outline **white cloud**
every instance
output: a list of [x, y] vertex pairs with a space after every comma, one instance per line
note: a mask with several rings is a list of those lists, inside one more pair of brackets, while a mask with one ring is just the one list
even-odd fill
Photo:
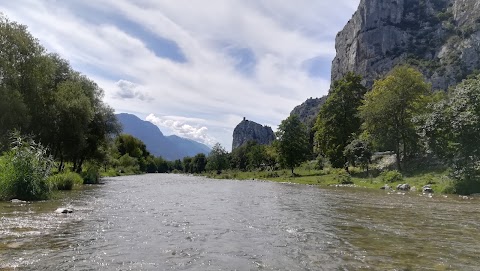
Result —
[[[216, 139], [208, 135], [208, 128], [205, 126], [198, 125], [198, 123], [204, 123], [206, 120], [188, 118], [182, 117], [170, 116], [166, 116], [161, 118], [154, 115], [155, 114], [151, 114], [146, 117], [146, 120], [158, 126], [168, 128], [173, 131], [176, 135], [199, 142], [205, 144], [209, 146], [213, 146], [217, 142]], [[188, 124], [193, 122], [196, 124]]]
[[[221, 0], [201, 1], [179, 0], [138, 0], [58, 1], [18, 0], [0, 2], [0, 9], [11, 19], [27, 25], [34, 36], [48, 49], [71, 61], [72, 66], [92, 78], [105, 90], [107, 102], [119, 112], [137, 112], [140, 117], [153, 113], [157, 116], [184, 116], [188, 118], [204, 119], [203, 123], [177, 119], [169, 126], [180, 135], [204, 135], [216, 139], [229, 149], [234, 127], [244, 116], [262, 124], [277, 126], [294, 107], [310, 97], [318, 97], [327, 93], [330, 82], [328, 78], [310, 77], [305, 67], [305, 61], [315, 58], [332, 59], [335, 53], [334, 42], [335, 35], [348, 20], [360, 0], [337, 0], [334, 5], [329, 1], [301, 0], [297, 2], [269, 0]], [[166, 58], [158, 57], [153, 50], [155, 36], [172, 40], [178, 45], [186, 59], [186, 63], [179, 63]], [[255, 61], [248, 76], [235, 68], [238, 59], [230, 54], [226, 47], [247, 48], [254, 56]], [[125, 25], [128, 21], [143, 29], [152, 36], [153, 41], [128, 32]], [[182, 123], [192, 126], [180, 129]], [[199, 133], [198, 128], [209, 127]], [[120, 18], [123, 24], [116, 22]]]

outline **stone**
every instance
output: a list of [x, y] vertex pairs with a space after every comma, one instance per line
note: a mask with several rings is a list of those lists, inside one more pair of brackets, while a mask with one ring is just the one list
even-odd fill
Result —
[[380, 189], [385, 190], [389, 190], [392, 188], [387, 184], [385, 184], [385, 185], [380, 188]]
[[73, 210], [68, 208], [59, 208], [55, 210], [55, 213], [63, 213], [61, 214], [73, 213]]
[[235, 128], [233, 134], [232, 150], [240, 147], [250, 141], [254, 141], [261, 145], [268, 145], [272, 143], [275, 139], [275, 135], [271, 127], [262, 125], [244, 118]]
[[414, 0], [361, 0], [358, 9], [342, 30], [336, 35], [336, 56], [332, 63], [332, 70], [331, 77], [332, 81], [340, 79], [347, 73], [351, 71], [363, 77], [363, 82], [368, 88], [372, 87], [374, 81], [384, 76], [396, 65], [407, 63], [418, 67], [434, 89], [446, 90], [451, 86], [455, 85], [476, 70], [480, 70], [480, 29], [478, 23], [480, 16], [480, 1], [474, 0], [426, 0], [422, 1]]
[[396, 190], [407, 191], [409, 191], [411, 188], [409, 184], [399, 184], [398, 186], [397, 184]]
[[27, 202], [22, 200], [16, 199], [12, 199], [11, 202], [14, 203], [25, 203]]
[[422, 189], [423, 193], [434, 193], [434, 191], [431, 187], [431, 185], [426, 185], [422, 187]]

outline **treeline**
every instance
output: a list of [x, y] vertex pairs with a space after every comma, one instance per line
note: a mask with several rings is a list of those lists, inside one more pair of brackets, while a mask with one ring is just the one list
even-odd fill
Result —
[[0, 145], [0, 151], [7, 151], [10, 147], [10, 137], [13, 131], [17, 131], [21, 134], [27, 135], [47, 148], [49, 153], [58, 164], [60, 171], [67, 162], [71, 164], [74, 172], [81, 172], [86, 161], [101, 161], [105, 159], [107, 147], [110, 135], [118, 133], [120, 129], [112, 108], [105, 104], [102, 100], [104, 94], [97, 84], [83, 75], [73, 70], [67, 61], [55, 54], [48, 53], [28, 31], [25, 26], [9, 21], [5, 16], [0, 16]]
[[350, 166], [360, 166], [367, 169], [374, 151], [392, 151], [396, 158], [396, 167], [400, 171], [414, 159], [435, 160], [451, 167], [451, 176], [456, 182], [449, 192], [466, 194], [480, 192], [480, 138], [477, 133], [480, 129], [480, 77], [471, 77], [446, 92], [442, 91], [434, 92], [419, 71], [409, 66], [398, 66], [383, 78], [375, 82], [372, 90], [368, 91], [362, 86], [360, 77], [350, 73], [334, 83], [326, 103], [321, 109], [315, 125], [315, 150], [320, 159], [327, 160], [333, 167], [346, 169]]
[[392, 152], [396, 159], [395, 167], [400, 172], [409, 171], [407, 167], [419, 161], [449, 167], [453, 185], [446, 192], [463, 194], [480, 193], [480, 76], [471, 76], [447, 91], [434, 91], [418, 70], [410, 66], [398, 66], [381, 79], [376, 81], [372, 89], [368, 91], [362, 84], [362, 78], [352, 73], [333, 83], [327, 100], [320, 110], [313, 128], [314, 134], [314, 146], [309, 145], [307, 132], [296, 116], [291, 116], [282, 122], [276, 134], [277, 140], [270, 146], [264, 146], [251, 142], [228, 153], [217, 146], [207, 160], [213, 162], [205, 169], [220, 172], [226, 169], [246, 171], [269, 170], [280, 168], [290, 168], [293, 176], [295, 167], [313, 156], [317, 157], [316, 168], [321, 169], [326, 165], [333, 168], [344, 169], [348, 174], [350, 167], [360, 168], [368, 172], [374, 152]]

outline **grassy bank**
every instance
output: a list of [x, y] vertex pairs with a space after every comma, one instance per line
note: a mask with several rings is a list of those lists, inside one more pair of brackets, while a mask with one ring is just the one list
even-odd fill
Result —
[[432, 189], [437, 193], [452, 193], [453, 182], [448, 176], [448, 169], [442, 167], [418, 169], [403, 172], [400, 178], [391, 178], [391, 176], [386, 176], [377, 170], [372, 170], [368, 173], [358, 168], [349, 168], [350, 174], [347, 174], [344, 170], [338, 169], [326, 168], [322, 170], [315, 170], [311, 163], [306, 163], [295, 170], [295, 176], [292, 176], [290, 170], [260, 171], [251, 171], [245, 172], [232, 170], [224, 171], [220, 174], [213, 172], [206, 173], [205, 176], [216, 179], [256, 180], [267, 180], [277, 182], [286, 182], [311, 185], [328, 186], [347, 184], [360, 187], [375, 189], [379, 189], [386, 184], [393, 188], [400, 184], [408, 184], [420, 191], [424, 185], [431, 185]]

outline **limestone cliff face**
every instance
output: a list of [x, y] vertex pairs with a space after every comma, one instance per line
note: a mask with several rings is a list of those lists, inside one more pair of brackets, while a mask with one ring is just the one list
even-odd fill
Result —
[[473, 0], [361, 0], [359, 7], [353, 16], [336, 38], [336, 48], [337, 54], [332, 64], [332, 80], [340, 79], [347, 71], [352, 71], [364, 77], [364, 82], [367, 87], [371, 87], [374, 81], [383, 76], [395, 66], [401, 63], [408, 63], [418, 67], [432, 84], [435, 89], [445, 89], [457, 83], [468, 75], [480, 69], [480, 1]]
[[310, 98], [300, 105], [295, 107], [291, 112], [290, 115], [297, 115], [302, 123], [310, 130], [310, 129], [314, 124], [321, 107], [325, 102], [328, 96], [324, 96], [320, 98]]
[[245, 144], [250, 141], [255, 141], [259, 144], [263, 145], [267, 145], [271, 143], [275, 140], [275, 136], [273, 131], [270, 127], [261, 125], [255, 122], [247, 120], [244, 117], [244, 120], [238, 124], [234, 130], [233, 134], [233, 138], [232, 149], [233, 150]]

